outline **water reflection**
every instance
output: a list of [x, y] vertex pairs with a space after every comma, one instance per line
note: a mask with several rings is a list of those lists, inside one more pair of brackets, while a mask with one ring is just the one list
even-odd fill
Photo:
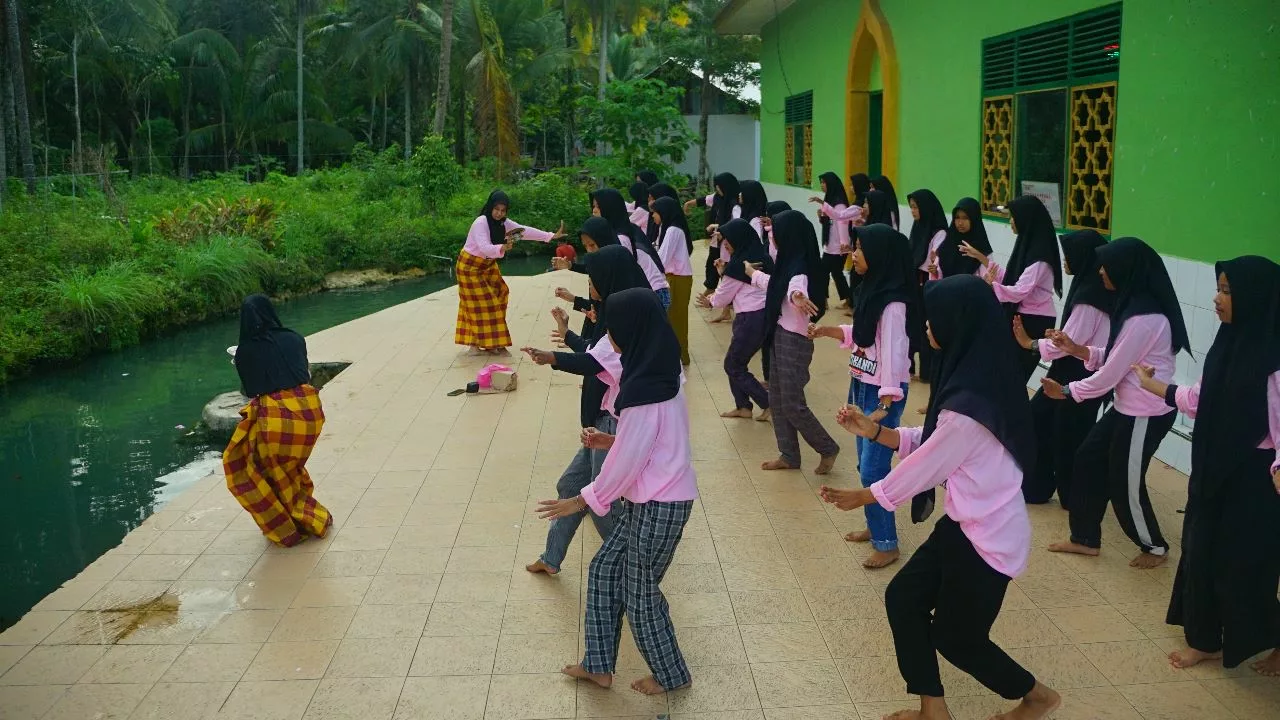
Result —
[[[185, 429], [195, 425], [205, 401], [239, 384], [224, 348], [237, 342], [238, 320], [230, 316], [113, 354], [96, 357], [72, 367], [0, 387], [0, 589], [0, 630], [10, 625], [38, 601], [89, 564], [171, 498], [217, 465], [218, 449], [184, 442]], [[284, 323], [306, 335], [444, 288], [451, 282], [447, 277], [434, 277], [378, 289], [324, 293], [276, 305]], [[545, 270], [545, 260], [505, 261], [507, 274], [531, 274]]]

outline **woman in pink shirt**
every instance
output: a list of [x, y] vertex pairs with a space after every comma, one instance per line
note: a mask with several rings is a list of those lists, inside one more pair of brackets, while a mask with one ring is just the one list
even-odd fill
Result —
[[659, 227], [657, 249], [671, 293], [671, 301], [668, 308], [668, 317], [680, 343], [682, 363], [687, 366], [690, 362], [688, 343], [688, 322], [690, 299], [693, 281], [693, 273], [690, 257], [693, 247], [692, 236], [684, 213], [677, 200], [667, 197], [660, 197], [651, 207], [651, 222]]
[[1218, 290], [1213, 302], [1221, 323], [1212, 346], [1204, 359], [1202, 380], [1189, 388], [1159, 382], [1152, 368], [1136, 367], [1143, 388], [1196, 420], [1192, 441], [1192, 463], [1179, 563], [1166, 622], [1183, 627], [1188, 648], [1168, 654], [1174, 667], [1187, 668], [1209, 658], [1221, 658], [1223, 666], [1231, 669], [1261, 651], [1272, 650], [1269, 656], [1251, 666], [1262, 675], [1280, 676], [1280, 604], [1275, 596], [1280, 574], [1280, 467], [1275, 448], [1280, 447], [1280, 265], [1263, 257], [1247, 256], [1216, 264]]
[[539, 516], [552, 519], [588, 510], [603, 516], [617, 498], [623, 500], [619, 523], [591, 562], [587, 578], [584, 657], [581, 663], [563, 668], [565, 674], [610, 688], [616, 666], [623, 614], [627, 616], [636, 644], [653, 674], [631, 684], [634, 690], [651, 696], [688, 686], [692, 678], [680, 650], [660, 584], [674, 555], [698, 493], [691, 457], [689, 416], [681, 384], [680, 349], [660, 303], [648, 289], [630, 289], [611, 295], [605, 309], [608, 337], [621, 354], [622, 376], [615, 406], [619, 419], [616, 437], [589, 428], [583, 431], [583, 444], [589, 447], [611, 447], [598, 477], [573, 498], [540, 501]]
[[[1032, 504], [1047, 503], [1056, 491], [1062, 507], [1068, 510], [1076, 453], [1097, 420], [1104, 398], [1100, 397], [1076, 403], [1064, 403], [1049, 398], [1041, 387], [1031, 401], [1038, 448], [1036, 465], [1024, 474], [1023, 492], [1025, 501]], [[1098, 268], [1096, 250], [1106, 244], [1107, 240], [1093, 229], [1067, 233], [1061, 237], [1064, 271], [1073, 277], [1063, 310], [1061, 332], [1087, 346], [1105, 346], [1110, 334], [1110, 315], [1114, 306], [1115, 294], [1104, 287]], [[1049, 340], [1030, 337], [1019, 318], [1012, 320], [1016, 341], [1037, 359], [1051, 361], [1047, 377], [1062, 385], [1086, 378], [1090, 373], [1080, 359], [1064, 353]]]
[[[841, 347], [852, 349], [849, 363], [851, 379], [847, 402], [888, 428], [897, 428], [905, 405], [910, 380], [908, 354], [909, 348], [908, 315], [918, 316], [917, 292], [907, 239], [887, 225], [877, 224], [857, 228], [853, 258], [855, 272], [862, 277], [861, 289], [855, 302], [853, 324], [834, 327], [809, 326], [810, 337], [826, 336], [841, 341]], [[862, 565], [874, 569], [888, 566], [899, 558], [898, 539], [893, 513], [873, 504], [864, 508], [868, 530], [850, 532], [845, 539], [854, 542], [872, 542], [873, 552]], [[864, 487], [870, 487], [889, 473], [893, 452], [859, 437], [857, 441], [860, 479]]]
[[850, 300], [850, 285], [844, 273], [845, 257], [851, 252], [848, 223], [861, 215], [861, 208], [850, 212], [850, 205], [843, 182], [835, 172], [825, 172], [819, 177], [823, 195], [810, 197], [810, 202], [819, 203], [818, 217], [822, 231], [821, 242], [823, 248], [822, 263], [836, 286], [837, 293], [843, 305], [848, 305]]
[[509, 289], [502, 277], [497, 261], [520, 239], [548, 242], [565, 236], [563, 221], [556, 234], [518, 224], [506, 217], [511, 202], [505, 193], [495, 190], [490, 195], [481, 213], [473, 222], [458, 257], [455, 272], [457, 278], [459, 301], [454, 344], [469, 346], [472, 352], [507, 354], [512, 341], [506, 319]]
[[900, 230], [899, 204], [895, 188], [887, 176], [883, 175], [878, 175], [871, 179], [870, 189], [875, 190], [883, 194], [887, 202], [889, 210], [890, 222], [884, 223], [889, 225], [896, 230]]
[[745, 269], [748, 264], [760, 264], [766, 273], [772, 269], [772, 263], [759, 237], [748, 222], [737, 218], [719, 228], [722, 243], [729, 247], [732, 254], [717, 288], [710, 298], [698, 298], [700, 306], [707, 308], [732, 306], [735, 314], [731, 340], [724, 359], [724, 367], [736, 408], [720, 415], [725, 418], [752, 418], [753, 401], [762, 411], [757, 420], [768, 421], [771, 416], [768, 391], [750, 371], [749, 362], [763, 347], [766, 334], [765, 308], [766, 292], [751, 283]]
[[1152, 456], [1177, 419], [1174, 409], [1142, 390], [1139, 379], [1129, 370], [1135, 364], [1154, 367], [1156, 380], [1169, 383], [1174, 373], [1176, 352], [1189, 349], [1189, 341], [1178, 298], [1159, 253], [1137, 238], [1123, 238], [1098, 247], [1096, 253], [1104, 286], [1116, 294], [1106, 346], [1084, 346], [1063, 332], [1051, 331], [1047, 335], [1059, 349], [1082, 360], [1092, 376], [1064, 384], [1047, 377], [1041, 381], [1046, 396], [1055, 400], [1080, 403], [1115, 393], [1114, 404], [1092, 428], [1075, 455], [1070, 506], [1070, 541], [1051, 544], [1050, 551], [1097, 556], [1101, 545], [1103, 519], [1109, 501], [1124, 532], [1143, 552], [1130, 563], [1134, 568], [1154, 568], [1166, 562], [1168, 548], [1147, 494], [1145, 476]]
[[[948, 225], [947, 217], [942, 205], [934, 193], [927, 189], [919, 189], [907, 195], [913, 222], [909, 235], [914, 273], [918, 288], [922, 288], [932, 279], [930, 269], [937, 263], [937, 253], [947, 234]], [[919, 355], [919, 365], [912, 363], [912, 370], [918, 369], [921, 381], [927, 384], [931, 381], [933, 370], [933, 352], [920, 327], [912, 339], [912, 356]]]
[[877, 503], [889, 512], [910, 501], [913, 521], [921, 522], [932, 512], [934, 487], [946, 483], [945, 515], [885, 589], [885, 603], [899, 667], [910, 694], [920, 695], [920, 719], [949, 719], [937, 658], [938, 654], [1003, 698], [1022, 701], [1016, 710], [1000, 717], [1036, 720], [1045, 717], [1061, 703], [1057, 693], [1041, 684], [991, 640], [989, 632], [999, 613], [1010, 580], [1024, 571], [1030, 553], [1031, 527], [1021, 492], [1022, 468], [1032, 465], [1035, 450], [1026, 391], [1017, 371], [1017, 349], [1008, 330], [1006, 316], [980, 278], [961, 275], [929, 284], [924, 298], [929, 340], [939, 353], [937, 375], [923, 427], [896, 430], [880, 425], [852, 404], [841, 409], [837, 420], [849, 431], [898, 452], [902, 460], [884, 479], [868, 488], [850, 489], [821, 488], [823, 499], [844, 511]]
[[773, 274], [749, 264], [744, 267], [753, 285], [766, 291], [765, 317], [766, 345], [773, 353], [769, 373], [769, 398], [779, 458], [762, 463], [762, 470], [799, 469], [801, 461], [799, 435], [822, 457], [814, 474], [822, 475], [830, 473], [840, 449], [809, 408], [805, 395], [813, 353], [813, 342], [808, 335], [808, 325], [819, 320], [826, 310], [828, 286], [827, 275], [819, 256], [817, 238], [812, 224], [800, 211], [788, 210], [773, 216], [771, 225], [776, 238], [778, 255]]
[[932, 280], [964, 274], [983, 276], [988, 268], [962, 252], [962, 247], [967, 244], [989, 260], [993, 252], [982, 218], [980, 204], [975, 198], [965, 197], [960, 200], [952, 211], [950, 224], [946, 237], [937, 249], [935, 261], [928, 269]]
[[639, 228], [647, 236], [650, 210], [648, 200], [648, 186], [638, 181], [630, 187], [629, 192], [633, 202], [627, 203], [630, 221]]
[[671, 304], [671, 295], [664, 268], [657, 250], [648, 241], [646, 237], [631, 221], [621, 193], [611, 188], [605, 188], [591, 193], [592, 212], [608, 221], [619, 238], [619, 242], [633, 254], [649, 281], [650, 286], [659, 297], [665, 308]]
[[[1005, 305], [1010, 317], [1021, 315], [1023, 325], [1031, 337], [1040, 337], [1057, 323], [1053, 294], [1061, 295], [1062, 282], [1058, 241], [1051, 216], [1041, 200], [1033, 196], [1023, 195], [1009, 203], [1010, 228], [1017, 236], [1007, 265], [1003, 270], [991, 266], [989, 257], [970, 246], [962, 246], [962, 252], [990, 269], [985, 276], [992, 284], [997, 297]], [[1024, 381], [1029, 381], [1038, 365], [1038, 358], [1024, 353], [1021, 358]]]
[[694, 206], [710, 208], [711, 222], [707, 229], [709, 237], [709, 250], [704, 269], [704, 295], [710, 295], [718, 284], [720, 275], [715, 263], [720, 257], [720, 249], [714, 231], [716, 227], [740, 216], [741, 209], [737, 202], [741, 191], [740, 183], [734, 175], [728, 172], [717, 174], [713, 179], [714, 193], [687, 201], [684, 208], [686, 212], [690, 212]]
[[769, 204], [766, 192], [762, 184], [754, 180], [748, 180], [741, 183], [741, 190], [739, 198], [741, 211], [741, 219], [747, 222], [762, 241], [765, 236], [764, 224]]

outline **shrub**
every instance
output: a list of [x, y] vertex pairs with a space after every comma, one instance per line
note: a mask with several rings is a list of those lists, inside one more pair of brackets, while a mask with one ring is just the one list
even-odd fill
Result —
[[85, 334], [96, 341], [103, 339], [114, 349], [136, 341], [141, 323], [147, 313], [161, 302], [161, 285], [134, 261], [119, 261], [94, 272], [79, 268], [62, 273], [48, 283], [52, 307], [65, 316]]
[[165, 239], [184, 245], [199, 240], [221, 235], [243, 236], [254, 239], [265, 249], [272, 249], [279, 236], [275, 223], [278, 209], [275, 202], [267, 198], [252, 198], [240, 197], [231, 202], [221, 198], [196, 203], [186, 210], [175, 209], [156, 218], [153, 227]]
[[421, 191], [424, 204], [427, 208], [436, 208], [451, 198], [465, 187], [466, 172], [456, 161], [449, 145], [439, 136], [430, 135], [425, 137], [414, 151], [410, 162], [414, 172], [414, 178]]
[[261, 290], [264, 278], [272, 276], [275, 262], [255, 241], [242, 238], [216, 237], [202, 243], [187, 246], [178, 251], [172, 260], [172, 276], [185, 291], [199, 293], [206, 306], [211, 305], [217, 310], [236, 306], [245, 296]]

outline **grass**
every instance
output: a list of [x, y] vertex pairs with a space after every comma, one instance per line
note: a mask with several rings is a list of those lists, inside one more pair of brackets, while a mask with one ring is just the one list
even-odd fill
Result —
[[[271, 294], [296, 294], [318, 289], [326, 273], [350, 269], [440, 268], [431, 256], [454, 257], [493, 185], [424, 145], [410, 162], [399, 159], [395, 150], [378, 155], [362, 154], [344, 167], [313, 171], [301, 179], [273, 173], [258, 183], [232, 173], [185, 183], [170, 178], [152, 177], [116, 182], [112, 199], [95, 190], [75, 198], [50, 192], [31, 197], [11, 191], [0, 214], [0, 383], [44, 366], [68, 363], [94, 352], [118, 349], [166, 330], [235, 311], [244, 296], [261, 290]], [[502, 187], [513, 199], [512, 217], [522, 223], [554, 231], [562, 218], [572, 230], [587, 216], [586, 189], [569, 179], [572, 173], [548, 173]], [[547, 245], [527, 243], [519, 251], [550, 253]], [[224, 222], [229, 215], [253, 215], [250, 224]]]

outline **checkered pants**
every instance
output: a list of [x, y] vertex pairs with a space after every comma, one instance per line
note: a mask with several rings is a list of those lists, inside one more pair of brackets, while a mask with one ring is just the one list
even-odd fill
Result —
[[592, 561], [589, 568], [585, 625], [586, 649], [582, 667], [591, 673], [613, 673], [616, 668], [623, 613], [627, 616], [637, 646], [658, 683], [665, 689], [674, 689], [690, 682], [691, 676], [679, 648], [669, 613], [668, 604], [659, 586], [670, 564], [693, 505], [693, 501], [633, 503], [623, 500], [624, 506], [614, 530]]

